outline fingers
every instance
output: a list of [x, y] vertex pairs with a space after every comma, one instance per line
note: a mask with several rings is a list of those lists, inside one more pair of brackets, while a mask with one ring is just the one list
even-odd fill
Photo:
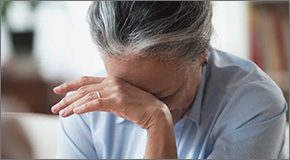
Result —
[[73, 111], [76, 114], [80, 114], [88, 112], [96, 111], [100, 111], [111, 112], [112, 110], [112, 106], [114, 106], [114, 100], [111, 98], [102, 98], [100, 99], [96, 99], [86, 103], [80, 106], [74, 108]]
[[79, 99], [85, 96], [91, 92], [94, 91], [98, 91], [100, 92], [104, 87], [102, 83], [100, 84], [93, 84], [85, 86], [80, 87], [78, 90], [71, 95], [64, 98], [58, 103], [54, 105], [51, 109], [52, 112], [56, 114], [57, 113], [61, 110], [65, 108], [73, 103]]
[[66, 97], [65, 97], [59, 102], [52, 107], [51, 110], [54, 114], [56, 114], [61, 110], [78, 99], [78, 98], [82, 98], [80, 97], [75, 96], [75, 94], [71, 94], [73, 95], [70, 95]]
[[66, 117], [72, 115], [74, 113], [73, 110], [75, 108], [91, 101], [93, 101], [99, 99], [99, 98], [96, 92], [90, 92], [90, 93], [74, 102], [63, 109], [58, 113], [63, 117]]
[[[119, 97], [116, 100], [116, 96], [120, 95], [123, 91], [121, 85], [125, 85], [114, 79], [109, 78], [105, 80], [105, 78], [95, 77], [83, 77], [83, 78], [65, 83], [53, 89], [58, 94], [63, 94], [68, 92], [78, 90], [71, 95], [64, 98], [58, 103], [54, 105], [51, 109], [53, 113], [59, 113], [61, 116], [66, 117], [71, 115], [75, 113], [79, 114], [92, 111], [101, 111], [114, 112], [118, 113], [118, 107], [116, 108]], [[99, 91], [100, 95], [96, 93]]]
[[[71, 115], [74, 114], [74, 108], [81, 106], [86, 103], [88, 103], [92, 101], [98, 101], [98, 99], [102, 99], [102, 97], [99, 97], [98, 93], [94, 90], [93, 91], [80, 98], [78, 98], [73, 102], [67, 105], [61, 106], [60, 109], [59, 113], [62, 117], [66, 117]], [[108, 95], [108, 90], [99, 90], [100, 93], [103, 97], [104, 95], [103, 99], [106, 96]], [[68, 102], [68, 100], [64, 100], [67, 102]]]
[[76, 90], [82, 86], [91, 84], [96, 83], [100, 83], [106, 78], [102, 77], [93, 77], [85, 76], [77, 80], [75, 80], [68, 82], [62, 84], [54, 88], [54, 92], [57, 94], [64, 94], [71, 91], [75, 91]]

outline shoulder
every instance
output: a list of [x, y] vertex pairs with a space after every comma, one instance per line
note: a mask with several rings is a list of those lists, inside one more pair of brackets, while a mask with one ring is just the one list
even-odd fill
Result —
[[217, 101], [217, 111], [219, 115], [217, 121], [218, 123], [226, 128], [231, 128], [231, 129], [240, 127], [246, 124], [262, 122], [272, 118], [278, 115], [284, 115], [282, 114], [287, 109], [287, 105], [281, 90], [269, 76], [268, 76], [257, 66], [252, 62], [248, 60], [242, 59], [224, 52], [216, 50], [213, 50], [211, 57], [212, 61], [210, 69], [210, 75], [208, 87], [212, 90], [216, 90], [217, 97], [222, 97], [218, 103]]
[[240, 127], [245, 124], [262, 122], [270, 119], [278, 115], [282, 115], [282, 113], [286, 111], [287, 105], [283, 95], [281, 91], [277, 86], [272, 83], [268, 81], [254, 81], [242, 85], [235, 90], [229, 98], [227, 103], [224, 109], [226, 114], [228, 112], [227, 118], [236, 119], [232, 124], [236, 127]]
[[256, 64], [249, 60], [238, 57], [232, 54], [227, 53], [216, 49], [211, 49], [210, 60], [211, 62], [209, 68], [211, 84], [213, 85], [224, 92], [226, 92], [230, 94], [236, 90], [240, 86], [250, 82], [257, 81], [267, 81], [271, 83], [275, 84], [268, 75], [261, 70]]

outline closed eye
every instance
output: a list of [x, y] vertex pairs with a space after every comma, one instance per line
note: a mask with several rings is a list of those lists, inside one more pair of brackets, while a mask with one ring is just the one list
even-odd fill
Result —
[[160, 96], [158, 97], [156, 96], [158, 99], [162, 101], [168, 98], [174, 94], [175, 93], [164, 96]]

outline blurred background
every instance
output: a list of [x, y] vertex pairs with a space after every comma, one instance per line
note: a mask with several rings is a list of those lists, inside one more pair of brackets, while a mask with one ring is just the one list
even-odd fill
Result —
[[[1, 7], [1, 112], [2, 140], [1, 144], [2, 158], [54, 158], [57, 124], [57, 116], [53, 116], [49, 108], [62, 98], [51, 91], [53, 87], [65, 81], [75, 79], [85, 75], [92, 75], [99, 76], [105, 74], [104, 66], [90, 37], [89, 28], [86, 17], [89, 1], [15, 1], [1, 0]], [[272, 77], [282, 90], [289, 105], [289, 73], [288, 69], [289, 33], [289, 1], [257, 1], [253, 2], [243, 1], [214, 1], [213, 25], [215, 29], [211, 43], [214, 47], [253, 61]], [[12, 137], [11, 133], [18, 134], [23, 132], [22, 136]], [[4, 126], [14, 126], [12, 130], [5, 129]], [[51, 137], [48, 142], [43, 140], [47, 135]], [[17, 148], [15, 152], [15, 144], [22, 142]], [[2, 116], [8, 122], [4, 124]], [[31, 130], [37, 131], [34, 135]], [[33, 115], [38, 120], [32, 119]]]

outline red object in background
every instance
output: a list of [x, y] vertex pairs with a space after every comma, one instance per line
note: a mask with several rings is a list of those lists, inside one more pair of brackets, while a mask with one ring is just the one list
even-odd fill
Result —
[[256, 25], [259, 18], [256, 16], [258, 16], [252, 8], [250, 8], [250, 12], [249, 17], [250, 21], [249, 25], [250, 37], [250, 57], [260, 68], [264, 69], [264, 65], [263, 61], [261, 48], [261, 44], [259, 40], [258, 30]]

